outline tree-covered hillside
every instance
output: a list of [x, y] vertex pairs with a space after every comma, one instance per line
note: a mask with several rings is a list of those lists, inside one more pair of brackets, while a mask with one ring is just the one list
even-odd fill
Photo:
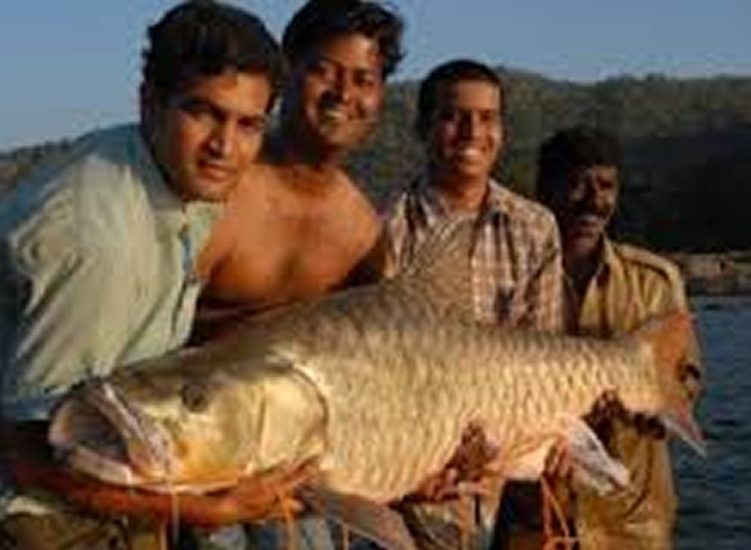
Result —
[[[536, 147], [557, 128], [581, 123], [596, 124], [619, 135], [626, 151], [625, 183], [622, 206], [615, 230], [624, 238], [664, 250], [718, 250], [751, 248], [751, 219], [745, 211], [751, 202], [751, 78], [721, 77], [706, 79], [676, 79], [653, 75], [643, 78], [622, 77], [591, 84], [551, 80], [535, 74], [499, 68], [507, 87], [508, 143], [497, 172], [503, 181], [528, 196], [534, 193]], [[412, 131], [416, 83], [405, 81], [390, 85], [381, 127], [367, 147], [352, 159], [352, 166], [372, 198], [380, 205], [420, 169], [421, 151]], [[12, 184], [51, 151], [57, 155], [69, 145], [57, 143], [0, 154], [0, 189]]]

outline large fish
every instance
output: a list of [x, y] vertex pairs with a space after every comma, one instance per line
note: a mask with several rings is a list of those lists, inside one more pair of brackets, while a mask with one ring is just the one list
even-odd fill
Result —
[[[317, 457], [322, 475], [318, 483], [333, 493], [351, 494], [384, 504], [413, 492], [425, 479], [445, 467], [468, 426], [480, 426], [499, 452], [504, 476], [512, 478], [539, 476], [541, 461], [529, 471], [529, 456], [541, 456], [562, 435], [580, 431], [581, 419], [604, 392], [613, 392], [629, 411], [654, 415], [699, 449], [702, 440], [679, 382], [676, 366], [687, 342], [690, 321], [686, 315], [670, 316], [618, 341], [607, 341], [506, 330], [471, 322], [461, 304], [471, 304], [468, 251], [473, 227], [466, 221], [443, 226], [421, 248], [409, 268], [395, 279], [272, 312], [249, 321], [232, 336], [199, 349], [191, 349], [117, 370], [112, 376], [75, 388], [58, 408], [51, 425], [50, 440], [73, 466], [107, 482], [165, 491], [203, 491], [230, 486], [246, 476]], [[616, 467], [609, 470], [615, 486], [627, 482], [627, 475]]]

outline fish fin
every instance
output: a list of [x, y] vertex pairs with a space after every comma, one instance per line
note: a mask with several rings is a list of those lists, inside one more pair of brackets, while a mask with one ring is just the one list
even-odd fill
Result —
[[315, 512], [332, 520], [388, 550], [415, 550], [415, 546], [411, 536], [399, 513], [393, 510], [386, 505], [377, 503], [361, 497], [353, 495], [338, 493], [319, 486], [305, 486], [298, 489], [296, 493], [297, 497]]
[[437, 514], [423, 508], [414, 506], [402, 506], [403, 519], [419, 548], [444, 549], [480, 547], [476, 544], [472, 546], [471, 541], [474, 529], [472, 518], [474, 500], [473, 495], [461, 495], [456, 499], [440, 504], [441, 511]]
[[666, 429], [683, 440], [701, 456], [706, 456], [706, 442], [692, 412], [692, 404], [681, 382], [683, 363], [693, 341], [693, 319], [690, 313], [683, 311], [675, 311], [648, 321], [633, 333], [633, 337], [649, 344], [653, 352], [659, 386], [662, 396], [662, 407], [657, 413]]
[[541, 436], [538, 440], [526, 444], [522, 453], [514, 453], [513, 459], [507, 461], [504, 472], [505, 478], [517, 480], [537, 480], [543, 475], [547, 459], [557, 446], [562, 448], [558, 452], [564, 452], [571, 463], [574, 480], [581, 486], [587, 487], [602, 495], [618, 490], [624, 489], [628, 486], [630, 477], [628, 471], [620, 461], [610, 456], [598, 437], [582, 419], [576, 417], [562, 416], [556, 422], [557, 426], [548, 434]]
[[601, 496], [620, 490], [626, 489], [630, 482], [630, 475], [624, 464], [610, 455], [598, 437], [585, 421], [579, 418], [568, 418], [565, 436], [565, 448], [571, 462], [574, 481], [579, 485], [593, 490]]
[[403, 262], [403, 267], [393, 281], [401, 287], [418, 296], [422, 300], [470, 319], [473, 317], [472, 280], [470, 268], [471, 254], [475, 241], [477, 221], [474, 216], [457, 215], [431, 228], [426, 236], [416, 245]]

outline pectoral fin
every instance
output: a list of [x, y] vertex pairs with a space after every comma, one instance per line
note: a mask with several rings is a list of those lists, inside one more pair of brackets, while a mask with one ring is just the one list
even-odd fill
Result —
[[575, 483], [589, 488], [602, 495], [627, 488], [630, 481], [630, 475], [625, 466], [618, 460], [609, 455], [607, 451], [597, 436], [583, 420], [575, 418], [569, 420], [566, 432], [566, 448], [573, 466], [573, 474]]
[[376, 503], [361, 497], [339, 493], [317, 486], [312, 487], [306, 486], [297, 490], [297, 497], [315, 512], [342, 525], [355, 533], [372, 541], [388, 550], [415, 550], [414, 542], [399, 513], [385, 505]]
[[513, 452], [513, 459], [509, 459], [504, 474], [508, 479], [523, 480], [537, 480], [543, 475], [547, 458], [557, 444], [561, 445], [571, 464], [575, 483], [593, 490], [599, 494], [606, 494], [616, 490], [625, 489], [629, 483], [629, 472], [621, 462], [610, 456], [596, 435], [584, 421], [575, 417], [561, 417], [558, 421], [558, 426], [548, 434], [540, 437], [535, 443], [524, 446], [524, 452]]

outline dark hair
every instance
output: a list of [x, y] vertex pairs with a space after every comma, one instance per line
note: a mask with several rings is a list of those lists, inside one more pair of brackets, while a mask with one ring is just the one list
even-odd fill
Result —
[[373, 40], [377, 41], [382, 62], [382, 75], [385, 80], [392, 74], [403, 57], [401, 38], [404, 26], [402, 19], [395, 10], [387, 8], [373, 1], [353, 0], [309, 0], [306, 4], [296, 12], [284, 30], [282, 41], [282, 47], [289, 61], [293, 63], [322, 42], [337, 35], [346, 34], [362, 34]]
[[431, 70], [421, 83], [418, 92], [415, 128], [419, 137], [424, 138], [429, 129], [438, 104], [438, 98], [443, 86], [461, 81], [479, 81], [486, 82], [498, 88], [501, 100], [499, 105], [501, 120], [503, 120], [504, 108], [504, 97], [503, 84], [498, 74], [487, 65], [471, 59], [456, 59], [441, 64]]
[[189, 0], [174, 7], [148, 29], [148, 45], [143, 54], [143, 83], [153, 90], [157, 101], [164, 102], [175, 93], [192, 84], [197, 78], [218, 75], [229, 69], [268, 76], [273, 91], [270, 105], [282, 84], [283, 74], [283, 62], [278, 44], [260, 20], [255, 15], [243, 10], [210, 0]]
[[576, 126], [559, 131], [542, 143], [539, 149], [538, 158], [537, 193], [538, 199], [545, 204], [549, 204], [557, 186], [561, 184], [561, 178], [566, 178], [574, 169], [597, 165], [612, 166], [620, 169], [622, 161], [622, 152], [618, 141], [612, 134], [593, 127], [583, 126]]

